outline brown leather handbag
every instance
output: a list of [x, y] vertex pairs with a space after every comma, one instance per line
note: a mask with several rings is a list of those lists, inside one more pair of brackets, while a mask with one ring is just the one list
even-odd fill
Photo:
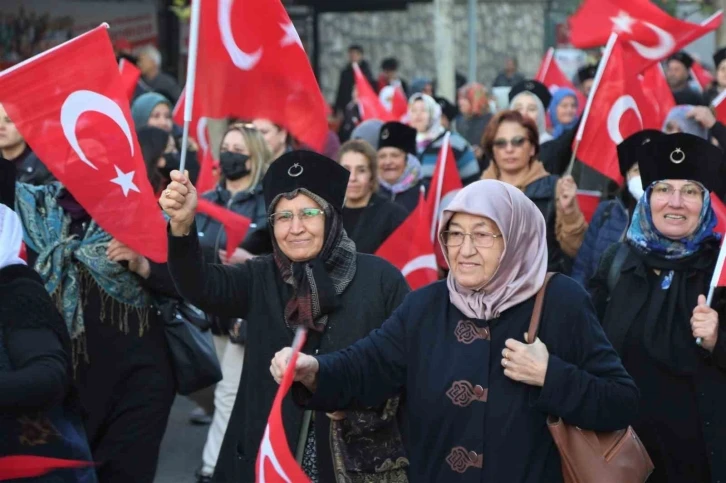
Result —
[[[563, 478], [565, 483], [644, 483], [655, 467], [641, 441], [631, 427], [613, 432], [598, 432], [586, 430], [568, 424], [558, 418], [549, 415], [547, 425], [561, 456]], [[538, 332], [546, 288], [554, 273], [548, 273], [544, 283], [537, 295], [528, 332], [528, 341], [534, 342]]]

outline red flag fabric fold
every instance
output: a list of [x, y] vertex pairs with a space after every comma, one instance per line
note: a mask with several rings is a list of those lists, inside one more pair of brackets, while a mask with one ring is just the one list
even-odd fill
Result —
[[640, 79], [643, 91], [652, 108], [655, 117], [652, 124], [659, 128], [662, 126], [669, 113], [676, 105], [674, 97], [666, 78], [662, 66], [656, 63], [644, 70]]
[[386, 122], [395, 120], [392, 114], [384, 107], [367, 79], [360, 69], [358, 65], [353, 64], [355, 82], [362, 120], [378, 119]]
[[222, 224], [225, 230], [227, 241], [226, 250], [229, 257], [245, 238], [251, 224], [250, 219], [217, 205], [210, 201], [200, 197], [198, 200], [197, 210], [201, 213], [205, 214]]
[[707, 70], [698, 62], [698, 61], [694, 61], [694, 62], [691, 68], [691, 73], [698, 83], [702, 91], [707, 90], [714, 81], [714, 76]]
[[0, 481], [40, 477], [58, 469], [81, 468], [94, 465], [93, 462], [74, 460], [69, 460], [37, 456], [23, 455], [15, 455], [11, 456], [0, 457]]
[[141, 73], [137, 66], [122, 57], [119, 63], [119, 69], [121, 76], [123, 86], [129, 100], [133, 98]]
[[310, 480], [297, 463], [288, 444], [282, 418], [282, 403], [293, 382], [294, 372], [299, 353], [305, 342], [306, 336], [306, 329], [298, 329], [292, 345], [292, 352], [287, 369], [284, 375], [273, 403], [268, 421], [260, 447], [255, 466], [256, 483], [309, 483]]
[[167, 254], [166, 225], [147, 177], [146, 170], [130, 113], [127, 93], [124, 88], [105, 24], [0, 73], [0, 101], [28, 144], [48, 168], [103, 229], [129, 247], [158, 263], [165, 263]]
[[554, 56], [554, 49], [550, 48], [545, 55], [540, 66], [536, 79], [541, 82], [553, 93], [562, 88], [567, 88], [571, 89], [575, 92], [577, 97], [579, 114], [583, 111], [587, 101], [586, 97], [574, 85], [561, 70]]

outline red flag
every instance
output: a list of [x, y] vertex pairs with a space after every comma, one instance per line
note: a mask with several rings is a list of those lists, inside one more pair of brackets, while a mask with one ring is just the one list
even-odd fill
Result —
[[223, 118], [234, 116], [245, 118], [264, 118], [283, 126], [297, 139], [318, 150], [322, 150], [328, 135], [327, 115], [329, 110], [319, 88], [300, 38], [280, 0], [200, 0], [201, 4], [198, 65], [196, 71], [195, 104], [200, 104], [202, 115], [212, 118]]
[[353, 64], [354, 69], [355, 83], [357, 91], [358, 102], [363, 120], [376, 119], [386, 122], [395, 120], [390, 112], [382, 105], [378, 96], [373, 90], [369, 82], [362, 72], [357, 64]]
[[299, 328], [292, 345], [292, 353], [286, 370], [275, 397], [258, 455], [255, 468], [256, 478], [256, 483], [310, 483], [309, 479], [297, 463], [290, 450], [285, 433], [282, 417], [282, 403], [293, 382], [294, 372], [299, 353], [305, 342], [306, 336], [305, 329]]
[[589, 224], [599, 204], [603, 194], [599, 191], [578, 190], [576, 196], [578, 205], [585, 219]]
[[150, 185], [130, 114], [128, 99], [123, 87], [106, 26], [102, 26], [0, 73], [0, 100], [28, 144], [49, 169], [68, 189], [98, 224], [112, 236], [139, 253], [159, 263], [165, 262], [167, 246], [165, 223]]
[[400, 86], [396, 86], [393, 98], [391, 112], [393, 119], [403, 123], [408, 113], [408, 101], [405, 94], [403, 90]]
[[543, 83], [549, 90], [552, 94], [561, 88], [568, 88], [572, 90], [576, 93], [579, 110], [579, 114], [582, 112], [587, 101], [586, 97], [581, 93], [565, 75], [561, 70], [554, 56], [554, 48], [549, 48], [543, 59], [538, 75], [537, 80]]
[[619, 34], [622, 40], [627, 42], [639, 59], [636, 65], [629, 63], [630, 68], [639, 72], [646, 67], [665, 58], [718, 27], [722, 20], [722, 11], [700, 24], [691, 23], [672, 17], [647, 0], [585, 0], [580, 8], [569, 19], [572, 44], [579, 48], [591, 48], [605, 45], [611, 33]]
[[403, 274], [413, 291], [437, 280], [438, 276], [437, 262], [433, 244], [430, 238], [430, 227], [431, 213], [422, 192], [418, 204], [414, 210], [400, 226], [388, 237], [374, 254], [385, 259], [398, 268]]
[[[214, 166], [218, 163], [213, 157], [213, 151], [209, 145], [210, 141], [208, 127], [208, 118], [200, 115], [201, 108], [196, 101], [192, 108], [192, 119], [189, 126], [190, 136], [195, 139], [199, 148], [198, 155], [198, 159], [200, 163], [200, 171], [195, 186], [199, 193], [203, 193], [214, 188], [216, 181], [214, 175]], [[183, 126], [184, 122], [185, 96], [185, 90], [183, 90], [179, 99], [174, 108], [172, 115], [174, 122], [178, 125]]]
[[713, 107], [717, 120], [722, 123], [726, 123], [726, 104], [723, 99], [726, 99], [726, 90], [723, 90], [712, 102], [711, 106]]
[[642, 89], [636, 73], [629, 69], [624, 61], [623, 47], [616, 34], [612, 34], [600, 64], [586, 108], [575, 139], [576, 152], [579, 159], [584, 163], [617, 182], [622, 183], [617, 156], [616, 147], [625, 138], [637, 131], [647, 128], [660, 128], [655, 123], [656, 116]]
[[245, 238], [251, 223], [250, 219], [217, 205], [212, 202], [200, 197], [198, 200], [197, 210], [201, 213], [205, 214], [222, 224], [225, 230], [227, 241], [226, 250], [229, 257]]
[[697, 61], [694, 60], [694, 62], [691, 68], [691, 72], [693, 76], [697, 81], [702, 91], [706, 91], [714, 81], [714, 76], [707, 70]]
[[653, 123], [660, 128], [663, 124], [669, 113], [676, 105], [673, 95], [664, 73], [662, 66], [657, 62], [644, 70], [640, 79], [643, 92], [650, 103], [655, 116]]
[[199, 193], [204, 193], [213, 189], [215, 186], [218, 180], [214, 172], [215, 166], [217, 166], [218, 162], [214, 160], [211, 149], [203, 150], [200, 148], [199, 154], [202, 156], [200, 164], [200, 171], [195, 186]]
[[123, 86], [129, 100], [133, 98], [141, 73], [137, 66], [130, 62], [124, 58], [121, 58], [119, 65], [119, 69], [121, 76]]
[[93, 462], [53, 458], [37, 456], [21, 455], [0, 457], [0, 481], [39, 477], [49, 473], [55, 469], [82, 468], [94, 465]]
[[721, 287], [726, 286], [726, 270], [724, 270], [724, 263], [726, 259], [726, 207], [723, 202], [719, 199], [717, 195], [712, 192], [710, 194], [712, 205], [718, 221], [714, 231], [720, 233], [725, 237], [722, 241], [719, 255], [712, 278], [711, 285], [713, 287]]

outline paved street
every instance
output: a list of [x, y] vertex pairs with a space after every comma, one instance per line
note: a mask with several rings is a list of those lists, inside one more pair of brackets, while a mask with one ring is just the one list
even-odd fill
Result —
[[188, 399], [182, 396], [177, 396], [169, 418], [168, 428], [162, 443], [158, 468], [155, 483], [195, 483], [194, 475], [201, 463], [201, 456], [206, 437], [208, 426], [197, 426], [189, 424], [188, 415], [195, 405]]

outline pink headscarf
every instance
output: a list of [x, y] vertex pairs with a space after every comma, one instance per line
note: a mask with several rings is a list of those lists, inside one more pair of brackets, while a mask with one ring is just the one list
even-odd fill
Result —
[[[514, 186], [495, 180], [482, 180], [466, 186], [458, 193], [444, 211], [439, 224], [439, 240], [455, 213], [464, 213], [488, 218], [494, 221], [503, 235], [504, 247], [499, 266], [490, 280], [481, 287], [473, 290], [462, 287], [456, 282], [453, 271], [449, 272], [447, 283], [451, 302], [467, 317], [482, 319], [496, 318], [505, 310], [534, 296], [542, 286], [547, 272], [547, 261], [548, 257], [545, 220], [536, 205]], [[449, 265], [446, 247], [442, 247]]]

